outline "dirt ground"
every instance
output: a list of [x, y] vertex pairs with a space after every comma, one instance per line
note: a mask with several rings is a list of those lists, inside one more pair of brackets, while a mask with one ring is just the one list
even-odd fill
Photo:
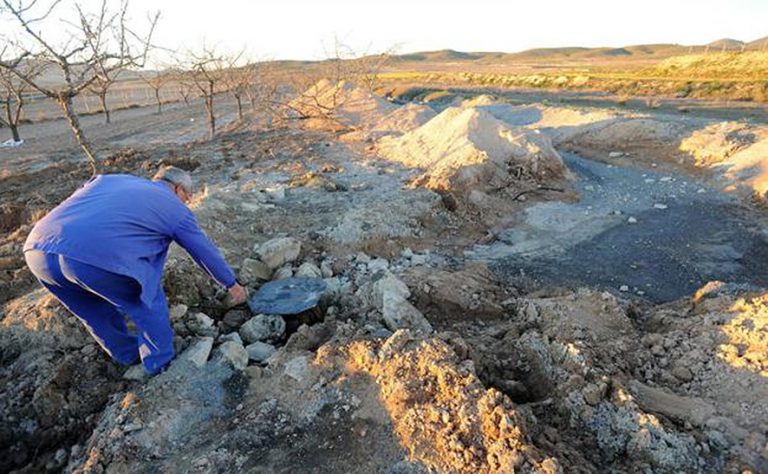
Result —
[[[165, 163], [190, 170], [204, 186], [191, 203], [201, 225], [253, 292], [267, 279], [296, 275], [323, 277], [329, 288], [320, 303], [322, 317], [288, 335], [279, 332], [256, 342], [275, 349], [268, 358], [236, 355], [257, 346], [249, 331], [252, 316], [246, 308], [226, 309], [216, 288], [178, 247], [171, 250], [165, 280], [179, 356], [167, 371], [146, 381], [129, 381], [59, 303], [43, 292], [25, 267], [21, 247], [33, 223], [87, 179], [87, 167], [56, 122], [31, 126], [29, 142], [19, 149], [0, 151], [4, 164], [0, 185], [0, 464], [3, 472], [380, 472], [384, 473], [567, 472], [768, 472], [768, 306], [764, 262], [767, 248], [758, 156], [766, 127], [757, 121], [720, 126], [725, 118], [543, 104], [515, 105], [496, 97], [433, 105], [396, 120], [407, 128], [383, 130], [373, 116], [351, 130], [332, 132], [296, 120], [266, 128], [259, 116], [227, 124], [215, 140], [205, 142], [201, 109], [177, 104], [158, 117], [148, 108], [117, 113], [112, 127], [87, 124], [109, 171], [148, 176]], [[394, 139], [408, 144], [431, 129], [416, 114], [456, 128], [439, 154], [415, 164], [391, 152]], [[300, 243], [300, 252], [283, 258], [264, 278], [252, 276], [276, 239]], [[533, 173], [534, 155], [561, 158], [568, 172], [556, 176]], [[222, 101], [223, 122], [231, 121], [232, 105]], [[474, 111], [440, 116], [450, 105]], [[491, 122], [497, 131], [492, 138], [481, 133]], [[728, 172], [750, 162], [749, 174]]]

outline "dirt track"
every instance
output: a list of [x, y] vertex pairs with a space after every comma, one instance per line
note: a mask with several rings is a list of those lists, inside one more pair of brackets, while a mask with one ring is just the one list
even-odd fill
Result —
[[676, 173], [663, 173], [624, 165], [597, 162], [566, 154], [566, 163], [578, 176], [577, 189], [581, 196], [577, 203], [541, 203], [528, 208], [519, 222], [499, 235], [500, 244], [476, 252], [480, 256], [486, 256], [506, 279], [524, 281], [529, 278], [533, 287], [543, 285], [590, 286], [617, 292], [626, 285], [624, 290], [658, 303], [671, 301], [691, 294], [709, 281], [718, 280], [759, 287], [768, 286], [768, 243], [764, 232], [765, 218], [762, 214], [741, 204], [735, 197], [718, 191], [703, 183]]

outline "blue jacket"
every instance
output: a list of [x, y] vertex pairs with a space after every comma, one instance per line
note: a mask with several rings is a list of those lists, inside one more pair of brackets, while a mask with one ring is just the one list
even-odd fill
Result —
[[199, 266], [220, 284], [228, 288], [236, 283], [235, 275], [218, 250], [200, 229], [194, 215], [165, 183], [152, 181], [129, 175], [97, 175], [89, 181], [37, 223], [25, 242], [24, 251], [34, 249], [62, 255], [105, 270], [134, 278], [142, 285], [141, 300], [148, 304], [153, 301], [159, 288], [170, 242], [175, 241], [186, 250]]

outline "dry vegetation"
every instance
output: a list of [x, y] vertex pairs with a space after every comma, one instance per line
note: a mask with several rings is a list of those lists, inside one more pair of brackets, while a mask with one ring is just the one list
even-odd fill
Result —
[[701, 54], [668, 58], [650, 67], [627, 61], [625, 65], [618, 61], [609, 64], [599, 63], [599, 68], [586, 64], [554, 66], [550, 64], [543, 72], [533, 72], [528, 68], [510, 65], [511, 72], [505, 72], [502, 67], [492, 72], [485, 72], [483, 66], [478, 64], [468, 64], [458, 70], [454, 67], [442, 69], [437, 65], [428, 71], [412, 70], [405, 64], [382, 75], [382, 81], [395, 84], [404, 82], [436, 86], [454, 85], [508, 88], [530, 88], [593, 91], [603, 91], [622, 96], [663, 96], [768, 102], [768, 52], [748, 51]]

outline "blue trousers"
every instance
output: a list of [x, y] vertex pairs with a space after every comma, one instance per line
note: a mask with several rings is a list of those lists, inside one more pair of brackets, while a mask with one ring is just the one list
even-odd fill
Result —
[[[146, 371], [152, 374], [159, 372], [173, 359], [173, 332], [170, 324], [167, 303], [163, 289], [158, 287], [156, 299], [149, 306], [141, 301], [141, 285], [132, 278], [114, 273], [56, 254], [30, 250], [25, 253], [27, 264], [42, 285], [46, 288], [71, 312], [82, 322], [93, 337], [108, 354], [119, 363], [126, 365], [136, 363], [140, 357]], [[135, 335], [126, 326], [126, 315], [134, 322], [136, 329]]]

